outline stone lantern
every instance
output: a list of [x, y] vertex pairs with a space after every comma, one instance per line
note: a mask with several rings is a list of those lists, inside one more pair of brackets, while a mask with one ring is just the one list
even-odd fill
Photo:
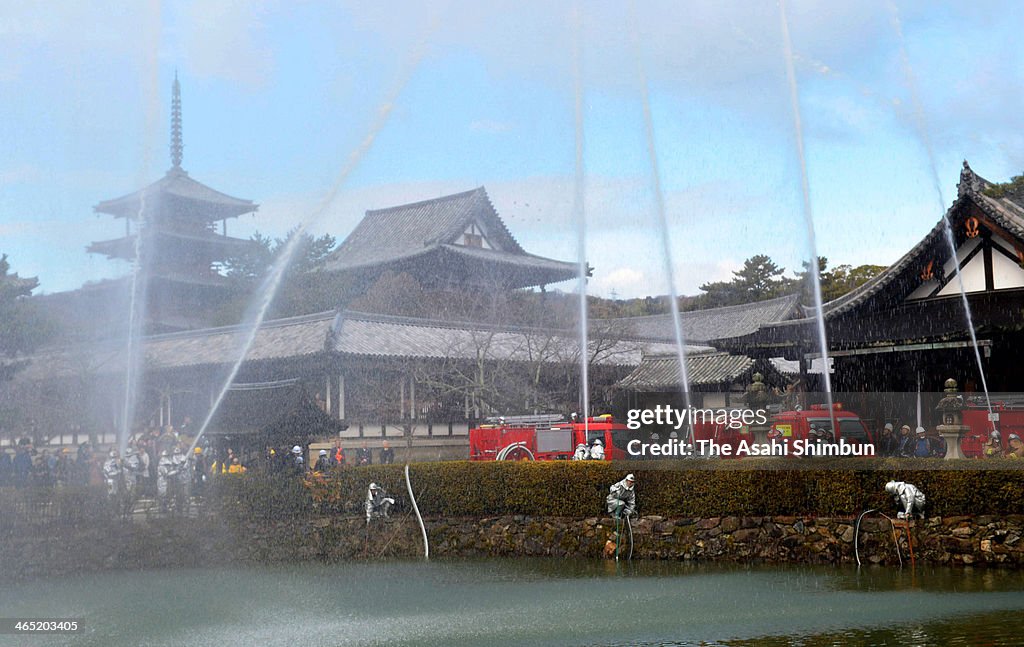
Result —
[[[764, 378], [763, 374], [759, 372], [755, 372], [752, 377], [752, 382], [747, 388], [745, 394], [745, 403], [747, 408], [751, 410], [765, 409], [770, 397], [767, 385], [764, 384]], [[750, 425], [746, 431], [754, 436], [754, 442], [761, 444], [768, 442], [768, 433], [769, 427], [766, 425]]]
[[960, 443], [964, 435], [970, 428], [962, 424], [962, 411], [964, 407], [963, 396], [957, 392], [957, 382], [952, 378], [945, 380], [944, 387], [945, 395], [935, 409], [941, 412], [942, 422], [936, 429], [947, 445], [946, 459], [952, 459], [965, 458], [961, 451]]

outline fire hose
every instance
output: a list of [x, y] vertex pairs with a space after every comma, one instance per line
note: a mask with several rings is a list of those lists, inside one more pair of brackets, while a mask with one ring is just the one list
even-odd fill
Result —
[[629, 554], [627, 559], [631, 560], [632, 555], [633, 551], [633, 535], [631, 525], [630, 516], [628, 515], [626, 516], [627, 526], [629, 531], [630, 547]]
[[[861, 522], [864, 516], [873, 512], [878, 512], [878, 509], [869, 509], [860, 514], [855, 524], [855, 536], [854, 540], [855, 554], [858, 567], [862, 565], [859, 555], [859, 530]], [[894, 546], [899, 562], [900, 567], [902, 568], [903, 563], [896, 531], [895, 524], [892, 519], [883, 513], [879, 513], [889, 521], [892, 528]], [[908, 532], [908, 542], [909, 540], [909, 530]]]
[[408, 462], [405, 466], [405, 479], [409, 495], [421, 529], [424, 546], [424, 556], [426, 560], [429, 560], [429, 545], [425, 526], [416, 501], [411, 484]]
[[528, 455], [530, 460], [536, 460], [531, 450], [526, 445], [526, 441], [520, 441], [509, 445], [500, 450], [496, 456], [496, 460], [499, 461], [507, 460], [508, 455], [515, 450], [522, 450]]

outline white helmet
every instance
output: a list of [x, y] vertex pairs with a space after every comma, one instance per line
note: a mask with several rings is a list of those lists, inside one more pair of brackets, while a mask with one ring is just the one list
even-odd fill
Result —
[[993, 439], [1000, 439], [1001, 435], [999, 431], [998, 430], [994, 430], [990, 433], [990, 437]]
[[635, 478], [633, 474], [631, 473], [630, 473], [626, 475], [625, 480], [635, 482]]
[[885, 490], [887, 493], [894, 494], [896, 491], [896, 481], [888, 481], [885, 486]]
[[593, 444], [596, 446], [600, 446], [603, 444], [601, 440], [598, 438], [593, 441]]
[[294, 445], [291, 451], [294, 454], [301, 454], [302, 452], [302, 448], [298, 445]]
[[371, 490], [375, 490], [379, 489], [379, 486], [375, 483], [371, 482], [373, 483], [370, 483], [369, 488]]
[[319, 450], [319, 456], [327, 456], [328, 453], [326, 449], [323, 449]]
[[922, 426], [918, 426], [916, 430], [917, 435], [918, 434], [924, 434], [926, 433], [926, 429]]

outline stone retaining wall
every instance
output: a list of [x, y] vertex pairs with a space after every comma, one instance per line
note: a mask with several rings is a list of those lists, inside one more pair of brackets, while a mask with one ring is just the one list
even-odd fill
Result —
[[[123, 525], [72, 528], [32, 534], [9, 533], [0, 538], [0, 580], [125, 568], [187, 567], [259, 562], [327, 561], [422, 556], [422, 539], [415, 519], [405, 516], [367, 526], [362, 518], [331, 516], [269, 521], [240, 521], [211, 516], [191, 519], [155, 519]], [[633, 558], [708, 561], [825, 564], [854, 563], [854, 518], [732, 516], [704, 518], [670, 518], [646, 516], [633, 521]], [[433, 557], [538, 556], [599, 558], [615, 526], [610, 518], [577, 519], [514, 515], [475, 519], [430, 519], [426, 521]], [[910, 524], [917, 563], [957, 565], [985, 565], [1019, 567], [1024, 564], [1024, 514], [999, 517], [936, 517]], [[891, 523], [876, 514], [863, 520], [858, 544], [863, 564], [898, 564]], [[903, 561], [909, 559], [905, 539], [901, 539]], [[623, 532], [623, 546], [628, 548], [628, 534]]]

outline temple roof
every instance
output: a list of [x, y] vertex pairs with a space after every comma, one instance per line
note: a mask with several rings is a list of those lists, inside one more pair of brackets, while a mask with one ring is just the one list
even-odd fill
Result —
[[118, 198], [101, 202], [94, 207], [94, 211], [124, 218], [136, 218], [141, 210], [144, 196], [148, 204], [171, 201], [175, 214], [207, 221], [220, 220], [256, 211], [259, 207], [254, 202], [233, 197], [215, 190], [189, 177], [188, 173], [178, 168], [172, 168], [165, 176], [144, 188]]
[[[425, 319], [342, 311], [328, 311], [314, 314], [265, 322], [258, 331], [246, 356], [246, 362], [293, 359], [323, 355], [442, 360], [446, 359], [475, 360], [479, 350], [492, 360], [535, 362], [540, 351], [550, 362], [573, 361], [578, 355], [578, 340], [574, 331], [462, 322], [445, 322]], [[237, 360], [248, 329], [243, 326], [230, 326], [149, 336], [142, 343], [147, 370], [154, 371], [213, 365], [230, 365]], [[30, 365], [18, 376], [28, 380], [73, 376], [88, 366], [96, 372], [107, 374], [123, 371], [125, 357], [122, 340], [69, 349], [52, 349], [35, 354]], [[673, 344], [622, 339], [610, 344], [606, 340], [594, 363], [608, 366], [634, 366], [639, 364], [644, 353], [674, 353]], [[707, 348], [692, 347], [689, 352], [707, 351]]]
[[[574, 331], [514, 326], [497, 326], [466, 322], [448, 322], [406, 317], [347, 312], [341, 312], [334, 323], [331, 348], [338, 353], [363, 356], [444, 359], [476, 359], [481, 353], [491, 359], [517, 361], [536, 361], [539, 354], [552, 362], [577, 360], [579, 343]], [[634, 366], [640, 363], [643, 352], [668, 352], [674, 347], [670, 344], [622, 339], [606, 346], [594, 360], [594, 364], [614, 366]]]
[[[680, 313], [685, 341], [689, 344], [706, 344], [711, 340], [740, 336], [757, 330], [760, 326], [789, 319], [799, 312], [799, 295], [794, 294], [763, 301]], [[602, 320], [626, 327], [638, 338], [674, 342], [675, 336], [673, 318], [671, 313], [655, 315]]]
[[[937, 248], [948, 257], [945, 218], [955, 228], [960, 220], [970, 214], [972, 205], [977, 207], [984, 216], [1011, 235], [1024, 243], [1024, 203], [1018, 195], [1006, 195], [997, 198], [985, 194], [993, 185], [973, 171], [965, 160], [961, 173], [957, 197], [947, 211], [926, 236], [894, 263], [877, 275], [848, 293], [824, 304], [822, 310], [825, 321], [830, 323], [858, 311], [889, 313], [894, 308], [903, 305], [905, 298], [920, 282], [917, 278], [919, 268]], [[768, 322], [758, 330], [732, 339], [718, 338], [711, 340], [714, 345], [732, 349], [752, 348], [764, 345], [784, 345], [801, 336], [807, 336], [807, 330], [816, 324], [813, 310], [805, 309], [804, 316], [786, 321]], [[917, 322], [923, 338], [933, 336], [949, 336], [965, 327], [960, 317], [950, 317], [941, 327], [935, 322]], [[968, 295], [972, 299], [989, 300], [990, 295], [980, 293]]]
[[[958, 190], [958, 196], [945, 215], [951, 222], [958, 209], [968, 202], [975, 204], [990, 218], [1009, 232], [1024, 241], [1024, 207], [1009, 196], [998, 198], [989, 197], [984, 191], [993, 185], [974, 172], [964, 160]], [[937, 243], [944, 243], [945, 223], [941, 218], [926, 237], [889, 267], [851, 292], [825, 304], [823, 310], [826, 320], [859, 307], [873, 296], [883, 291], [907, 270], [915, 266], [922, 255]]]
[[[472, 268], [481, 262], [521, 274], [517, 287], [558, 282], [575, 277], [578, 265], [527, 254], [507, 229], [491, 203], [484, 188], [480, 187], [470, 191], [386, 209], [369, 210], [361, 222], [327, 260], [325, 271], [355, 271], [409, 263], [426, 262], [432, 266], [439, 261], [461, 262]], [[472, 225], [478, 227], [490, 247], [475, 247], [459, 244], [459, 240]]]
[[[747, 356], [716, 352], [689, 354], [686, 359], [690, 383], [693, 387], [730, 384], [745, 376], [752, 371], [755, 361]], [[677, 353], [646, 355], [639, 366], [616, 385], [622, 388], [645, 391], [677, 390], [680, 384], [679, 363]]]
[[[253, 240], [236, 238], [222, 235], [207, 231], [199, 232], [186, 232], [159, 230], [156, 235], [161, 238], [175, 241], [193, 248], [202, 248], [214, 253], [241, 254], [257, 245]], [[102, 253], [111, 258], [133, 259], [135, 254], [135, 234], [118, 238], [91, 242], [86, 251], [90, 253]]]

